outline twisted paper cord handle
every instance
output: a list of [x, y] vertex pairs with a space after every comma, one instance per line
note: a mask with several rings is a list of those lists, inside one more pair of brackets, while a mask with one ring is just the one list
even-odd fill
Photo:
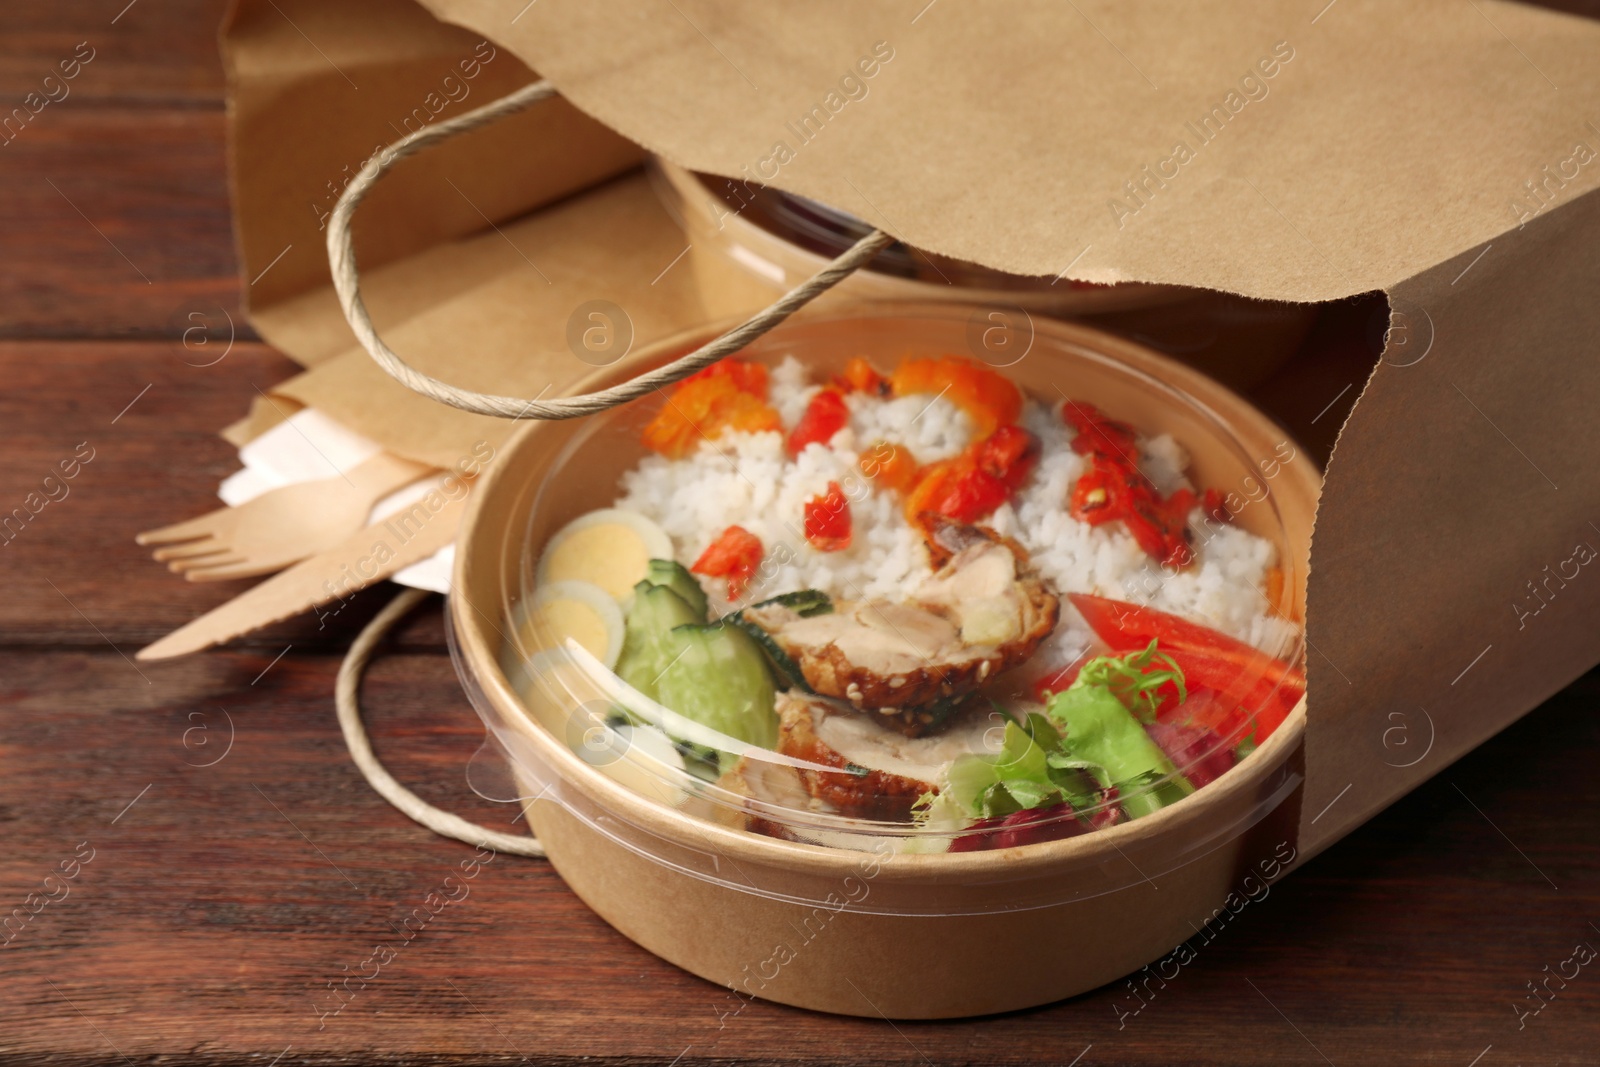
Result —
[[332, 279], [342, 309], [360, 344], [386, 373], [419, 394], [466, 411], [509, 419], [560, 420], [594, 414], [627, 402], [678, 381], [744, 347], [858, 269], [895, 239], [875, 229], [813, 276], [740, 325], [682, 357], [615, 386], [574, 397], [543, 400], [503, 396], [462, 389], [416, 370], [389, 348], [375, 330], [361, 297], [351, 231], [353, 212], [377, 181], [394, 163], [439, 142], [479, 128], [557, 93], [550, 81], [538, 81], [472, 111], [411, 133], [370, 158], [348, 185], [328, 219], [327, 242]]
[[546, 852], [536, 838], [493, 830], [466, 820], [427, 803], [396, 780], [379, 761], [366, 734], [359, 702], [359, 687], [362, 676], [379, 642], [409, 611], [431, 594], [427, 590], [409, 589], [400, 593], [373, 618], [356, 638], [340, 668], [336, 682], [336, 707], [339, 724], [351, 757], [371, 787], [407, 817], [438, 834], [476, 846], [488, 847], [497, 852], [541, 858]]

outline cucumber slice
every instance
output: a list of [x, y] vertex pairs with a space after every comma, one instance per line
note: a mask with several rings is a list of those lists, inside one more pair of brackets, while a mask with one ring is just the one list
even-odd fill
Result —
[[648, 569], [643, 580], [649, 584], [668, 588], [675, 592], [699, 615], [698, 622], [705, 622], [708, 603], [705, 592], [693, 575], [676, 561], [668, 559], [650, 559]]
[[[725, 616], [724, 621], [730, 622], [753, 639], [781, 677], [792, 687], [808, 693], [814, 692], [807, 683], [798, 665], [766, 630], [744, 618], [743, 610]], [[756, 608], [776, 604], [789, 608], [803, 617], [831, 613], [834, 607], [827, 594], [816, 590], [804, 590], [780, 595], [751, 606]]]
[[721, 776], [721, 754], [715, 749], [685, 741], [675, 741], [674, 745], [688, 772], [703, 781], [715, 783]]
[[774, 709], [776, 691], [761, 648], [742, 628], [722, 623], [679, 625], [670, 631], [660, 650], [667, 661], [656, 682], [659, 703], [691, 720], [730, 737], [759, 747], [772, 748], [777, 742], [777, 721]]
[[591, 753], [581, 746], [577, 750], [579, 756], [609, 777], [639, 794], [672, 806], [682, 803], [687, 794], [674, 779], [674, 772], [685, 770], [685, 760], [675, 743], [662, 731], [650, 726], [623, 724], [612, 726], [616, 739], [597, 753]]
[[757, 646], [783, 681], [787, 683], [786, 688], [796, 688], [807, 693], [815, 692], [807, 683], [799, 666], [767, 631], [736, 613], [723, 620], [748, 636]]
[[704, 612], [697, 613], [682, 597], [666, 586], [640, 581], [634, 588], [634, 598], [627, 611], [622, 649], [616, 667], [616, 673], [631, 686], [653, 700], [660, 700], [658, 680], [681, 650], [675, 643], [669, 648], [669, 637], [675, 627], [704, 622]]
[[834, 607], [828, 594], [818, 590], [808, 589], [779, 595], [750, 606], [758, 608], [771, 605], [779, 605], [790, 608], [803, 617], [832, 613]]

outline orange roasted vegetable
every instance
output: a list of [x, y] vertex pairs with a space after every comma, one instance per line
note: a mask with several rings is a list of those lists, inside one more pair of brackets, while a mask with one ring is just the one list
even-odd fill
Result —
[[858, 465], [863, 474], [878, 486], [896, 492], [906, 492], [916, 484], [919, 474], [919, 465], [910, 451], [903, 446], [884, 441], [877, 441], [861, 453], [858, 460]]
[[643, 430], [642, 442], [647, 448], [671, 458], [680, 458], [695, 450], [700, 441], [713, 439], [726, 430], [751, 432], [781, 431], [782, 425], [776, 411], [767, 404], [768, 376], [764, 365], [729, 359], [725, 359], [679, 382], [668, 395], [666, 404]]
[[916, 358], [903, 360], [889, 378], [895, 396], [923, 393], [946, 396], [972, 419], [976, 438], [986, 437], [1002, 426], [1016, 422], [1022, 410], [1022, 393], [1010, 379], [977, 361], [957, 356], [947, 356], [936, 358]]
[[991, 434], [975, 441], [955, 458], [930, 464], [919, 472], [905, 503], [905, 514], [911, 523], [926, 530], [933, 515], [968, 525], [977, 523], [1011, 498], [1033, 470], [1041, 450], [1040, 442], [1030, 431], [1014, 425], [1004, 425]]

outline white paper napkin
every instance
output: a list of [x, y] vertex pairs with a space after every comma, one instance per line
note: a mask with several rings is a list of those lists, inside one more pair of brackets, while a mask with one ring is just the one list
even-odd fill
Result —
[[[313, 408], [304, 408], [243, 446], [238, 454], [244, 467], [222, 481], [218, 495], [228, 506], [237, 506], [270, 490], [295, 483], [336, 477], [381, 451], [380, 446]], [[431, 556], [395, 573], [390, 580], [409, 586], [448, 594], [454, 558], [453, 543]], [[368, 523], [378, 521], [414, 503], [444, 481], [443, 473], [417, 481], [380, 499], [369, 514]]]

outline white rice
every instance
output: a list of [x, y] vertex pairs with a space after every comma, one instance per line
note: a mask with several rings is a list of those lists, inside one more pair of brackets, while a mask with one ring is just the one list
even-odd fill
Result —
[[[748, 600], [811, 587], [841, 599], [898, 598], [931, 572], [920, 534], [906, 521], [896, 494], [876, 491], [858, 470], [859, 453], [881, 439], [907, 447], [921, 464], [954, 456], [972, 439], [970, 419], [947, 399], [913, 395], [889, 400], [854, 393], [848, 398], [851, 420], [827, 445], [812, 444], [791, 461], [781, 433], [727, 433], [680, 460], [651, 455], [623, 477], [618, 507], [634, 509], [656, 521], [672, 538], [678, 560], [687, 566], [730, 525], [743, 526], [766, 546], [762, 573], [746, 595]], [[1152, 561], [1119, 522], [1093, 527], [1068, 515], [1067, 495], [1086, 462], [1068, 448], [1073, 432], [1050, 407], [1028, 400], [1020, 421], [1042, 441], [1042, 459], [1013, 502], [999, 508], [986, 523], [1026, 547], [1038, 572], [1061, 593], [1083, 592], [1145, 604], [1213, 627], [1275, 654], [1285, 650], [1294, 628], [1272, 613], [1262, 591], [1276, 554], [1272, 543], [1233, 526], [1195, 528], [1195, 564], [1175, 572]], [[837, 481], [850, 501], [853, 536], [848, 550], [824, 553], [811, 547], [803, 535], [804, 502], [826, 492], [829, 481]], [[796, 423], [817, 388], [802, 365], [791, 357], [773, 370], [769, 400], [787, 427]], [[1172, 437], [1140, 438], [1140, 467], [1164, 494], [1183, 485], [1188, 456]], [[1040, 671], [1054, 669], [1074, 659], [1089, 646], [1091, 635], [1080, 617], [1063, 601], [1062, 622], [1032, 661]], [[709, 581], [715, 607], [725, 610], [720, 581]]]

